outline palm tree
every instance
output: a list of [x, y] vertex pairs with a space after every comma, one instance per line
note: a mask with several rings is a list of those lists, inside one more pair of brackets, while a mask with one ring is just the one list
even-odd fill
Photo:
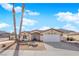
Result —
[[13, 9], [12, 7], [13, 16], [14, 28], [15, 39], [17, 39], [15, 41], [17, 42], [18, 41], [17, 37], [16, 28], [16, 24], [15, 13], [14, 6], [14, 2], [13, 4]]
[[24, 2], [22, 5], [22, 12], [20, 24], [19, 35], [19, 39], [20, 39], [22, 27], [23, 20], [24, 12]]

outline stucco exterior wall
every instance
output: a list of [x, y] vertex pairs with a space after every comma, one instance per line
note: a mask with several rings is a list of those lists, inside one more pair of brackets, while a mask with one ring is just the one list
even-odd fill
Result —
[[48, 30], [46, 31], [45, 31], [41, 33], [42, 35], [41, 36], [41, 40], [45, 41], [46, 42], [59, 42], [64, 39], [63, 38], [62, 32], [61, 32], [54, 30]]
[[30, 41], [30, 34], [26, 32], [22, 32], [24, 33], [21, 33], [21, 40], [23, 40], [23, 36], [25, 35], [28, 41], [29, 39]]
[[45, 34], [49, 35], [47, 34], [52, 35], [52, 34], [55, 35], [53, 34], [61, 35], [62, 33], [55, 30], [47, 30], [49, 31], [45, 31], [40, 34], [47, 35]]
[[69, 37], [75, 38], [74, 39], [79, 41], [79, 34], [77, 35], [69, 35]]
[[40, 33], [36, 32], [31, 34], [31, 38], [32, 40], [35, 39], [40, 40]]

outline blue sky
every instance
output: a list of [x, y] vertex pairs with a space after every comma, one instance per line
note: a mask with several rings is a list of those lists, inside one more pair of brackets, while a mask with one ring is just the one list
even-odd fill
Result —
[[[25, 7], [23, 22], [23, 26], [22, 31], [27, 31], [36, 29], [43, 30], [51, 28], [57, 28], [55, 29], [61, 28], [70, 30], [79, 31], [78, 28], [79, 30], [79, 4], [77, 3], [61, 3], [63, 4], [59, 3], [27, 3], [26, 2]], [[4, 4], [4, 3], [2, 4], [1, 2], [0, 7], [0, 31], [4, 31], [11, 32], [13, 31], [13, 22], [12, 9], [13, 5], [11, 4]], [[15, 3], [16, 18], [17, 28], [17, 32], [19, 29], [19, 27], [21, 15], [21, 8], [22, 4], [20, 3]]]

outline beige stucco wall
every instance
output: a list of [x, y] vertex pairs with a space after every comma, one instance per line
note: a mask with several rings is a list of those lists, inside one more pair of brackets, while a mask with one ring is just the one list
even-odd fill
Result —
[[[56, 30], [50, 29], [51, 30], [42, 31], [38, 31], [26, 32], [22, 32], [21, 35], [21, 40], [23, 37], [23, 35], [26, 35], [28, 40], [31, 40], [32, 38], [32, 34], [33, 36], [32, 32], [33, 33], [37, 32], [35, 33], [40, 33], [40, 36], [48, 34], [46, 35], [53, 35], [51, 34], [55, 35], [56, 34], [61, 36], [62, 32], [60, 32]], [[38, 35], [34, 34], [38, 37], [37, 38], [41, 39], [40, 38], [38, 34], [36, 34]], [[66, 36], [65, 33], [64, 36]]]
[[69, 36], [67, 34], [63, 34], [63, 37], [67, 38]]
[[40, 40], [40, 33], [36, 32], [31, 34], [31, 39], [37, 38], [35, 39]]
[[68, 36], [73, 38], [74, 38], [74, 39], [79, 41], [79, 35], [70, 35]]
[[63, 36], [64, 38], [71, 37], [75, 39], [75, 40], [79, 40], [79, 34], [72, 34], [74, 35], [64, 33]]
[[15, 39], [15, 36], [14, 35], [10, 35], [10, 39]]
[[44, 35], [47, 34], [51, 35], [52, 34], [56, 34], [61, 35], [62, 33], [58, 31], [54, 30], [48, 30], [41, 33], [42, 34]]
[[21, 40], [23, 37], [23, 35], [26, 35], [28, 40], [30, 40], [31, 34], [27, 33], [28, 32], [24, 32], [22, 33], [21, 34]]

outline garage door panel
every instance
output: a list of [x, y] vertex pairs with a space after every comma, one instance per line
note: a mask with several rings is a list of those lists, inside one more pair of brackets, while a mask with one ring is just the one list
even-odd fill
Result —
[[43, 35], [42, 37], [41, 35], [41, 40], [43, 40], [45, 42], [60, 42], [61, 39], [59, 38], [61, 38], [60, 35]]

